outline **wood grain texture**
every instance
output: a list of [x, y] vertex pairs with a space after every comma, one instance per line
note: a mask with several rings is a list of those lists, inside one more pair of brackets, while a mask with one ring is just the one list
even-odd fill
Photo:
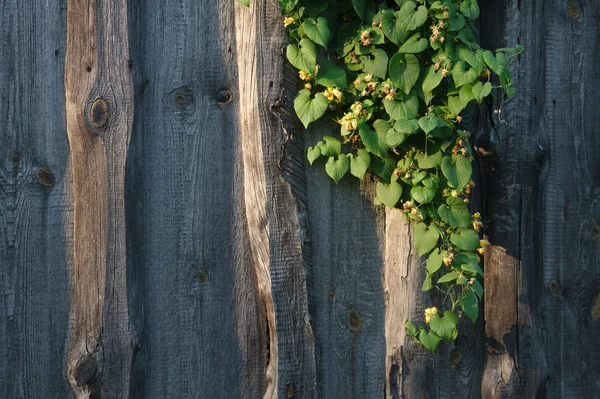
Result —
[[126, 260], [124, 189], [125, 164], [133, 117], [133, 92], [128, 67], [129, 54], [128, 45], [127, 2], [123, 0], [90, 2], [68, 1], [67, 6], [67, 34], [65, 64], [66, 117], [71, 157], [72, 193], [74, 203], [73, 264], [71, 279], [73, 294], [71, 305], [71, 330], [67, 363], [67, 377], [76, 397], [104, 396], [117, 397], [128, 391], [129, 375], [122, 370], [128, 370], [131, 358], [125, 276]]
[[66, 23], [65, 1], [58, 1], [48, 8], [45, 1], [0, 1], [0, 275], [0, 398], [14, 398], [69, 397], [69, 386], [65, 377], [64, 359], [69, 328], [70, 291], [68, 265], [68, 250], [72, 236], [72, 205], [69, 198], [68, 153], [64, 106], [65, 100], [63, 78]]
[[138, 224], [131, 252], [138, 253], [132, 261], [130, 296], [136, 300], [131, 317], [134, 339], [138, 346], [131, 369], [131, 397], [199, 397], [212, 398], [243, 397], [254, 398], [264, 396], [268, 346], [268, 330], [265, 306], [259, 298], [255, 268], [251, 254], [245, 206], [243, 158], [241, 143], [237, 48], [235, 36], [234, 2], [194, 1], [130, 1], [132, 53], [136, 105], [129, 181], [138, 187], [130, 192], [128, 205]]
[[277, 334], [277, 379], [277, 398], [310, 398], [316, 396], [317, 376], [314, 326], [309, 312], [310, 296], [307, 269], [310, 264], [310, 245], [307, 240], [308, 221], [304, 167], [303, 141], [299, 138], [297, 120], [290, 118], [297, 74], [284, 60], [285, 33], [277, 4], [269, 0], [255, 1], [256, 45], [256, 74], [257, 106], [263, 156], [263, 165], [267, 188], [265, 209], [269, 224], [268, 232], [270, 257], [270, 268]]

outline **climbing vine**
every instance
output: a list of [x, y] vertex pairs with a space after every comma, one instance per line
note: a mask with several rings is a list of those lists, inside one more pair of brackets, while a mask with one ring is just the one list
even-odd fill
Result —
[[406, 321], [405, 332], [433, 353], [442, 340], [454, 341], [458, 333], [457, 326], [463, 313], [475, 323], [478, 316], [478, 303], [482, 297], [480, 256], [488, 242], [480, 239], [481, 215], [468, 210], [468, 196], [475, 185], [472, 179], [473, 150], [469, 132], [461, 128], [461, 112], [471, 103], [480, 104], [486, 98], [502, 91], [509, 97], [515, 93], [508, 67], [510, 59], [523, 52], [522, 46], [499, 49], [494, 52], [483, 49], [476, 43], [477, 34], [474, 23], [480, 12], [477, 0], [380, 0], [278, 0], [290, 41], [286, 53], [288, 61], [296, 68], [303, 85], [294, 100], [295, 113], [305, 127], [325, 116], [339, 125], [339, 135], [325, 137], [313, 147], [308, 148], [307, 157], [310, 165], [323, 158], [326, 173], [337, 183], [348, 174], [362, 180], [367, 172], [377, 176], [375, 203], [392, 208], [400, 208], [406, 217], [415, 221], [414, 244], [418, 255], [426, 258], [423, 291], [436, 290], [441, 294], [441, 311], [434, 307], [425, 309], [425, 324]]

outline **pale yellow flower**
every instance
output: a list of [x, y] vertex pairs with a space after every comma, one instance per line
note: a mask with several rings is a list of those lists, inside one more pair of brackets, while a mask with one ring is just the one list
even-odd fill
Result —
[[296, 20], [292, 17], [286, 17], [284, 20], [284, 27], [286, 27], [294, 23], [295, 21]]

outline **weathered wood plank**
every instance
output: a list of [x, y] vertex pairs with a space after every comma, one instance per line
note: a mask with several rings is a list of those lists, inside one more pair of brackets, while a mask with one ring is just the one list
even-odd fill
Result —
[[133, 359], [131, 378], [133, 397], [261, 397], [265, 391], [265, 371], [268, 348], [268, 331], [265, 306], [259, 298], [256, 267], [251, 255], [245, 206], [244, 176], [240, 129], [240, 99], [237, 69], [239, 53], [235, 40], [234, 1], [192, 1], [182, 0], [166, 2], [156, 0], [130, 3], [132, 55], [137, 100], [131, 159], [141, 170], [130, 170], [131, 178], [141, 177], [141, 182], [130, 181], [138, 188], [130, 191], [129, 209], [137, 215], [140, 226], [131, 247], [142, 253], [132, 260], [130, 295], [135, 297], [136, 318], [132, 322], [134, 336], [140, 347]]
[[71, 281], [73, 295], [71, 303], [71, 330], [67, 362], [67, 377], [76, 397], [104, 396], [115, 397], [126, 394], [129, 384], [129, 374], [122, 371], [129, 369], [132, 351], [130, 346], [125, 279], [126, 257], [124, 191], [125, 164], [133, 117], [133, 92], [128, 67], [129, 54], [127, 36], [127, 2], [122, 0], [84, 3], [75, 1], [67, 2], [67, 29], [65, 67], [66, 119], [71, 154], [72, 194], [74, 203], [73, 224], [73, 265]]
[[69, 306], [70, 296], [68, 254], [71, 238], [71, 204], [69, 197], [68, 157], [69, 153], [65, 124], [63, 75], [66, 25], [65, 2], [55, 2], [49, 7], [45, 1], [0, 1], [0, 134], [0, 398], [45, 397], [69, 397], [69, 386], [65, 377], [64, 357], [69, 329]]

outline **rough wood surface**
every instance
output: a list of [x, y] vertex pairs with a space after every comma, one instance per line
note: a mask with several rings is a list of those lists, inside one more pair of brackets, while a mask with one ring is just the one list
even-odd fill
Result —
[[66, 379], [65, 354], [69, 331], [70, 289], [68, 260], [72, 226], [72, 207], [69, 197], [68, 158], [69, 154], [65, 120], [65, 99], [63, 78], [66, 24], [65, 1], [49, 6], [43, 1], [15, 1], [0, 1], [0, 276], [0, 398], [21, 398], [68, 397], [70, 393]]

